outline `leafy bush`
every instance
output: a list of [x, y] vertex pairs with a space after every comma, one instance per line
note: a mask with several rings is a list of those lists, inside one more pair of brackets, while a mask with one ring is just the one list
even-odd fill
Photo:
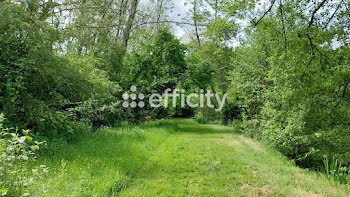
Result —
[[68, 108], [68, 112], [72, 114], [73, 121], [74, 120], [79, 121], [91, 126], [94, 128], [98, 128], [102, 126], [113, 126], [116, 122], [121, 121], [122, 115], [122, 111], [120, 101], [119, 102], [116, 98], [114, 102], [108, 102], [103, 100], [99, 100], [91, 99], [81, 104], [76, 107], [69, 109]]
[[221, 122], [226, 125], [227, 124], [231, 124], [233, 121], [234, 120], [240, 119], [241, 109], [236, 104], [230, 103], [229, 102], [224, 105], [223, 110], [221, 114]]
[[[314, 33], [321, 35], [314, 41], [320, 54], [311, 54], [310, 49], [310, 40], [296, 36], [298, 31], [292, 28], [287, 33], [289, 39], [284, 46], [278, 44], [286, 41], [269, 28], [277, 23], [278, 18], [272, 17], [267, 19], [253, 31], [249, 33], [251, 37], [245, 46], [239, 48], [235, 51], [236, 55], [232, 60], [233, 71], [231, 75], [232, 82], [229, 91], [230, 96], [242, 110], [243, 132], [249, 136], [253, 136], [267, 141], [275, 146], [278, 150], [291, 159], [298, 165], [303, 167], [317, 169], [322, 165], [324, 155], [337, 155], [345, 164], [350, 162], [348, 155], [350, 148], [349, 117], [350, 113], [349, 103], [350, 95], [348, 90], [349, 74], [348, 70], [349, 64], [349, 49], [345, 47], [334, 48], [322, 44], [327, 42], [331, 43], [331, 38], [322, 34], [321, 29], [314, 28]], [[295, 14], [296, 19], [301, 17]], [[316, 62], [316, 57], [321, 60]]]
[[220, 117], [220, 113], [217, 112], [213, 109], [207, 108], [199, 108], [201, 109], [197, 109], [194, 118], [197, 122], [202, 123], [219, 123]]
[[[38, 11], [26, 9], [25, 5], [1, 2], [0, 13], [0, 61], [0, 110], [7, 115], [6, 126], [11, 127], [27, 128], [48, 139], [59, 138], [63, 137], [69, 140], [86, 128], [81, 123], [96, 126], [113, 124], [120, 119], [120, 110], [115, 106], [119, 101], [116, 95], [117, 84], [109, 80], [110, 74], [100, 68], [103, 61], [93, 55], [78, 56], [62, 55], [58, 54], [52, 46], [54, 42], [59, 42], [57, 29], [45, 22], [49, 14], [40, 15]], [[46, 3], [44, 13], [54, 9], [55, 4]], [[28, 6], [39, 10], [38, 2], [30, 1]]]
[[2, 128], [3, 116], [4, 115], [0, 114], [0, 175], [1, 179], [0, 184], [0, 194], [4, 196], [19, 196], [22, 194], [25, 196], [29, 196], [29, 194], [26, 190], [27, 187], [35, 181], [35, 178], [41, 178], [43, 174], [48, 172], [48, 168], [46, 166], [42, 165], [38, 168], [31, 170], [27, 169], [27, 163], [31, 161], [35, 160], [36, 156], [35, 152], [39, 149], [39, 145], [43, 143], [41, 142], [33, 141], [32, 137], [29, 135], [30, 131], [28, 130], [24, 130], [20, 131], [12, 129], [8, 129]]
[[[186, 47], [182, 44], [180, 42], [168, 29], [159, 29], [156, 34], [144, 43], [139, 44], [138, 50], [134, 50], [123, 59], [124, 67], [121, 72], [125, 74], [122, 76], [120, 83], [124, 90], [128, 90], [133, 85], [137, 86], [138, 89], [136, 93], [142, 92], [143, 94], [148, 95], [155, 93], [162, 93], [166, 88], [175, 89], [179, 84], [179, 82], [185, 80], [185, 71], [188, 70], [185, 59], [185, 55]], [[133, 110], [130, 109], [126, 110], [127, 120], [138, 120], [147, 116], [154, 119], [166, 117], [167, 115], [171, 114], [171, 109], [160, 108], [156, 109], [146, 106], [142, 111], [137, 109]], [[149, 98], [145, 98], [146, 101]]]

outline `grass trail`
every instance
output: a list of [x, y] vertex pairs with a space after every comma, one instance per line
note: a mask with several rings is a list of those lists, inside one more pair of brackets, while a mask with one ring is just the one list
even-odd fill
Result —
[[37, 162], [47, 164], [52, 171], [48, 177], [37, 184], [32, 189], [35, 194], [42, 196], [350, 196], [350, 187], [331, 182], [316, 173], [297, 168], [290, 162], [274, 150], [266, 147], [259, 143], [235, 133], [231, 128], [214, 125], [202, 125], [187, 119], [177, 119], [177, 120], [154, 122], [130, 128], [106, 129], [89, 136], [84, 142], [68, 146], [59, 158], [44, 158]]

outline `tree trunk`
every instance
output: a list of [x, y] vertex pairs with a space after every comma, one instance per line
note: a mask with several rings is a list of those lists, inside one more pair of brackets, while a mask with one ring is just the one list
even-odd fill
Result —
[[159, 26], [159, 24], [162, 12], [163, 6], [163, 1], [165, 0], [159, 0], [157, 1], [159, 2], [160, 1], [159, 10], [158, 9], [157, 23], [157, 29]]
[[197, 16], [197, 1], [194, 1], [193, 8], [193, 17], [195, 29], [195, 32], [197, 40], [198, 46], [201, 47], [201, 43], [198, 29]]
[[121, 30], [122, 26], [121, 28], [123, 22], [125, 21], [125, 15], [128, 3], [128, 0], [121, 0], [118, 17], [119, 17], [118, 20], [118, 25], [117, 30], [116, 37], [119, 37]]
[[128, 42], [130, 35], [134, 19], [136, 15], [138, 3], [139, 3], [139, 0], [133, 0], [131, 6], [129, 13], [128, 19], [126, 23], [126, 25], [123, 33], [122, 44], [123, 47], [126, 48], [128, 44]]
[[216, 0], [215, 3], [215, 20], [217, 20], [218, 16], [218, 0]]

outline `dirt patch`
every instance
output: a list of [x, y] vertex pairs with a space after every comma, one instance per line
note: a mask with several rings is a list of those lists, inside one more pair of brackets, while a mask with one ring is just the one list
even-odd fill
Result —
[[219, 144], [223, 144], [233, 147], [238, 147], [242, 146], [241, 142], [237, 139], [227, 138], [223, 137], [225, 138], [220, 138], [216, 140]]
[[249, 193], [248, 197], [249, 196], [252, 196], [250, 195], [257, 196], [269, 196], [269, 193], [272, 191], [266, 186], [261, 186], [263, 187], [248, 185], [250, 184], [246, 184], [242, 185], [240, 189], [246, 191], [247, 191], [247, 195]]
[[265, 150], [263, 146], [258, 142], [256, 142], [253, 140], [249, 138], [243, 137], [245, 136], [241, 136], [240, 135], [239, 140], [248, 145], [253, 149], [260, 152], [265, 152]]
[[231, 137], [233, 136], [223, 136], [223, 138], [221, 138], [217, 139], [217, 143], [218, 142], [221, 144], [225, 144], [234, 147], [238, 147], [243, 145], [241, 144], [245, 144], [252, 148], [254, 150], [258, 152], [263, 152], [264, 154], [266, 150], [265, 149], [259, 142], [253, 141], [255, 140], [242, 136], [238, 135], [233, 138]]
[[225, 126], [221, 125], [218, 125], [213, 124], [209, 125], [205, 125], [212, 129], [220, 131], [232, 131], [233, 133], [233, 129], [230, 127]]
[[311, 192], [304, 191], [300, 189], [295, 189], [295, 196], [306, 197], [323, 197], [323, 195], [315, 194]]

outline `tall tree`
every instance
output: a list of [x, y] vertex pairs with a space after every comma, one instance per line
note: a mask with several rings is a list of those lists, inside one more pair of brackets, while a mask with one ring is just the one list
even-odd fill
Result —
[[132, 27], [133, 27], [133, 23], [136, 15], [138, 5], [140, 0], [132, 0], [131, 5], [129, 12], [128, 18], [126, 22], [125, 27], [122, 38], [122, 46], [126, 48], [128, 44], [129, 39]]

